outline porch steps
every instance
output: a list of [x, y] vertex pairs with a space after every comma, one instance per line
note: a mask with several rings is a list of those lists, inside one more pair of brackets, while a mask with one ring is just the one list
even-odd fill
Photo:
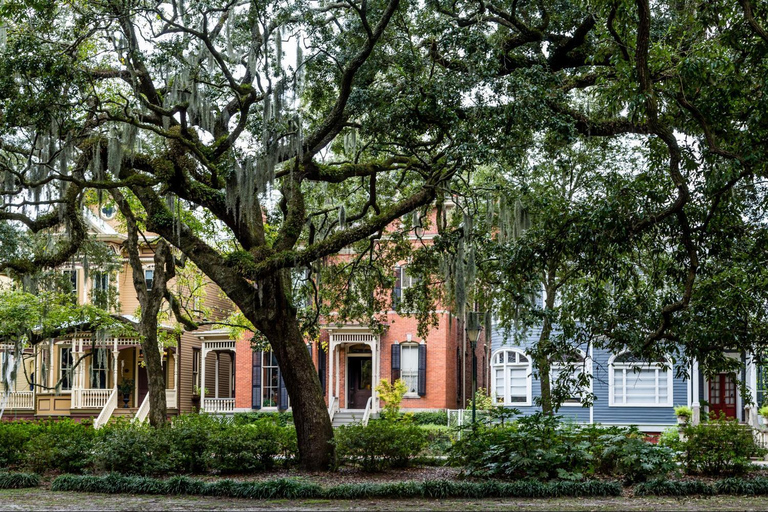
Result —
[[116, 408], [113, 412], [111, 418], [120, 417], [124, 417], [129, 419], [133, 418], [138, 410], [138, 408]]
[[[354, 423], [359, 423], [363, 420], [364, 410], [340, 410], [334, 414], [332, 424], [333, 427], [337, 427], [342, 425], [346, 425]], [[371, 418], [377, 417], [379, 415], [371, 415]]]

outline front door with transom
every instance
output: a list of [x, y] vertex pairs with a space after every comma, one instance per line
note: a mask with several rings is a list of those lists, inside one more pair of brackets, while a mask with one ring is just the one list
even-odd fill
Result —
[[710, 413], [714, 413], [715, 417], [719, 418], [722, 412], [728, 418], [736, 418], [736, 392], [737, 388], [736, 383], [732, 375], [727, 373], [720, 373], [709, 379], [709, 403]]
[[369, 398], [372, 396], [372, 357], [348, 357], [348, 376], [347, 380], [348, 392], [348, 403], [347, 408], [352, 409], [365, 409]]

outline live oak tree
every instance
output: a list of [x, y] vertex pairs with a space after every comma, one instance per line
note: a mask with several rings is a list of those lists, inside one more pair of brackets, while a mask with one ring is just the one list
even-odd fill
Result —
[[[35, 232], [60, 228], [68, 237], [29, 260], [4, 259], [0, 267], [22, 273], [63, 264], [87, 238], [82, 216], [82, 197], [87, 190], [116, 191], [136, 197], [145, 227], [175, 247], [222, 289], [240, 311], [268, 339], [281, 367], [294, 411], [302, 465], [308, 468], [327, 468], [333, 460], [332, 431], [316, 373], [308, 356], [299, 324], [291, 274], [355, 242], [379, 235], [390, 222], [429, 202], [465, 161], [465, 141], [452, 138], [463, 121], [451, 113], [460, 100], [461, 84], [429, 66], [421, 47], [423, 34], [414, 28], [409, 6], [395, 1], [322, 4], [283, 2], [149, 2], [135, 1], [6, 3], [0, 8], [3, 51], [1, 56], [3, 199], [0, 218]], [[202, 233], [184, 218], [204, 213], [216, 219], [216, 234]], [[328, 148], [339, 137], [360, 139], [360, 146]], [[339, 222], [323, 222], [322, 209], [335, 210]], [[339, 203], [320, 205], [325, 188]], [[340, 193], [353, 182], [355, 193]]]

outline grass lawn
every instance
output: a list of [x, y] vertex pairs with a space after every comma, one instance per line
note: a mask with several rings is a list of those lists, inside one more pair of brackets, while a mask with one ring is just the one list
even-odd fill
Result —
[[766, 510], [766, 497], [717, 496], [706, 498], [677, 498], [654, 497], [531, 499], [502, 499], [470, 500], [462, 499], [440, 500], [413, 499], [407, 500], [272, 500], [266, 501], [191, 496], [181, 497], [95, 494], [68, 492], [54, 492], [42, 488], [26, 489], [0, 490], [0, 510], [189, 510], [285, 510], [350, 511], [369, 510], [373, 511], [400, 510], [478, 511], [485, 510], [617, 510]]

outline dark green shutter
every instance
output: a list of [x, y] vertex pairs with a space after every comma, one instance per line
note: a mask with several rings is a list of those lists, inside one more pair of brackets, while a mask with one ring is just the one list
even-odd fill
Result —
[[260, 409], [262, 404], [261, 400], [262, 396], [261, 392], [262, 370], [262, 351], [253, 351], [252, 356], [252, 409]]
[[400, 378], [401, 364], [401, 348], [398, 343], [394, 343], [391, 348], [391, 377], [393, 382]]
[[418, 396], [425, 396], [426, 392], [426, 344], [420, 344], [418, 348]]
[[278, 410], [283, 411], [287, 409], [289, 404], [288, 394], [282, 374], [282, 372], [278, 367], [279, 392], [279, 397]]

